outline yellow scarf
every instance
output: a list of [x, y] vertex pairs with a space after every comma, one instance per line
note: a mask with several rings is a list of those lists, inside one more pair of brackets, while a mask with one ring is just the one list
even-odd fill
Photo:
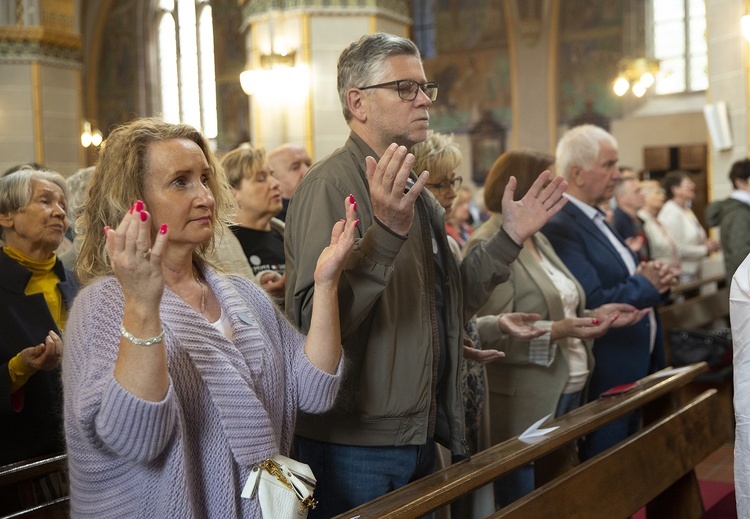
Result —
[[43, 294], [51, 315], [57, 326], [61, 331], [64, 329], [67, 316], [65, 307], [63, 303], [62, 296], [57, 286], [60, 280], [56, 273], [52, 270], [56, 262], [56, 258], [54, 254], [48, 260], [36, 260], [28, 257], [18, 250], [11, 247], [5, 246], [3, 250], [7, 256], [16, 261], [22, 266], [31, 271], [32, 275], [25, 289], [25, 294], [28, 295], [39, 293]]

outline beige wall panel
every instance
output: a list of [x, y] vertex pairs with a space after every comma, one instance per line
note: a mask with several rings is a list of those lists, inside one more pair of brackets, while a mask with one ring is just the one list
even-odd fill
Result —
[[707, 3], [707, 27], [709, 87], [707, 94], [707, 101], [713, 103], [721, 101], [725, 102], [728, 110], [733, 141], [733, 147], [729, 150], [720, 151], [710, 147], [709, 166], [709, 196], [713, 199], [723, 198], [731, 192], [731, 186], [727, 174], [733, 162], [747, 157], [748, 152], [747, 119], [748, 98], [747, 87], [747, 55], [748, 45], [742, 37], [740, 30], [740, 18], [745, 12], [745, 0], [712, 0]]
[[44, 111], [43, 127], [44, 131], [45, 155], [45, 162], [47, 166], [58, 171], [66, 176], [71, 174], [80, 167], [80, 143], [81, 123], [79, 119], [81, 112], [78, 87], [80, 73], [78, 69], [52, 66], [44, 66], [42, 76], [42, 104]]
[[650, 146], [706, 143], [707, 131], [702, 111], [693, 113], [667, 114], [633, 118], [620, 121], [614, 120], [610, 131], [618, 141], [620, 162], [625, 165], [633, 166], [637, 171], [643, 167], [643, 148]]
[[17, 164], [34, 160], [34, 143], [33, 110], [31, 91], [31, 72], [29, 64], [0, 64], [0, 129], [0, 171]]
[[393, 34], [404, 37], [409, 37], [409, 32], [407, 27], [402, 23], [394, 21], [390, 19], [378, 18], [376, 22], [376, 32], [383, 32]]
[[312, 104], [314, 113], [313, 122], [313, 138], [314, 148], [313, 153], [316, 160], [325, 156], [344, 143], [350, 131], [344, 121], [336, 88], [336, 66], [339, 55], [346, 46], [363, 35], [369, 33], [370, 16], [332, 16], [330, 17], [312, 17], [310, 21], [311, 61], [316, 65], [311, 72]]

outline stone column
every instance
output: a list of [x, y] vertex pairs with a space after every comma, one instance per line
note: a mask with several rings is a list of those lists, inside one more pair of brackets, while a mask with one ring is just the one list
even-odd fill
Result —
[[[556, 99], [557, 85], [557, 36], [559, 0], [504, 0], [503, 6], [507, 25], [512, 91], [512, 111], [513, 115], [510, 148], [526, 147], [548, 152], [554, 152], [557, 138], [557, 103]], [[535, 114], [531, 117], [521, 117], [521, 114]]]
[[0, 83], [0, 172], [19, 163], [36, 162], [67, 175], [79, 168], [83, 161], [83, 149], [79, 141], [81, 132], [81, 39], [78, 24], [78, 0], [11, 0], [0, 11]]
[[343, 144], [350, 132], [344, 120], [336, 88], [336, 64], [340, 53], [348, 44], [365, 34], [387, 32], [408, 37], [410, 24], [408, 0], [374, 0], [367, 2], [356, 0], [340, 0], [333, 2], [322, 0], [253, 0], [244, 2], [243, 10], [247, 31], [248, 69], [262, 70], [264, 62], [270, 64], [268, 56], [294, 53], [294, 67], [300, 67], [302, 73], [271, 88], [251, 95], [251, 130], [254, 144], [271, 149], [285, 142], [292, 142], [306, 146], [313, 160], [318, 160]]

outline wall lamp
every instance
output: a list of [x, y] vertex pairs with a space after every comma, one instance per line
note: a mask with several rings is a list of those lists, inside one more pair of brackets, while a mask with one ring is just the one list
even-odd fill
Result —
[[260, 55], [260, 68], [245, 70], [240, 75], [240, 81], [243, 91], [248, 95], [256, 95], [264, 98], [283, 99], [298, 98], [308, 93], [309, 77], [307, 66], [296, 65], [296, 51], [293, 50], [283, 54], [275, 53]]
[[97, 147], [101, 145], [103, 139], [103, 135], [99, 129], [94, 129], [92, 132], [92, 127], [90, 122], [84, 119], [83, 124], [83, 130], [81, 134], [80, 140], [83, 147], [87, 148], [91, 146]]

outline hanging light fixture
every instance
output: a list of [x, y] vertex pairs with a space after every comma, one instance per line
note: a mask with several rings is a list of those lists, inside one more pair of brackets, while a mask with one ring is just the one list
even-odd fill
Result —
[[656, 77], [659, 72], [659, 64], [658, 60], [646, 58], [623, 58], [619, 64], [619, 74], [613, 85], [613, 91], [619, 97], [624, 96], [629, 90], [637, 97], [641, 98], [656, 81]]

